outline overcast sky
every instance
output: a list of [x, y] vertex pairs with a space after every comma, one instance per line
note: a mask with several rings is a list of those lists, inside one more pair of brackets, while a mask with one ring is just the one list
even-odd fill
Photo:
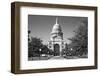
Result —
[[[36, 15], [28, 15], [28, 28], [31, 32], [31, 36], [41, 38], [45, 44], [49, 41], [50, 41], [50, 34], [54, 25], [56, 22], [56, 18], [57, 16], [50, 16]], [[58, 16], [58, 20], [59, 23], [62, 28], [63, 33], [63, 37], [65, 41], [69, 44], [71, 42], [67, 39], [70, 38], [74, 35], [74, 32], [73, 32], [77, 26], [79, 26], [81, 21], [83, 20], [81, 19], [87, 19], [83, 17], [72, 17], [62, 16]]]

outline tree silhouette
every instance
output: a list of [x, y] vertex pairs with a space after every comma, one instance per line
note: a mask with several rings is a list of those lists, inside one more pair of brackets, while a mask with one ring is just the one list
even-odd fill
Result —
[[31, 57], [38, 57], [42, 55], [40, 54], [49, 54], [50, 55], [51, 54], [51, 50], [45, 45], [43, 44], [41, 39], [36, 37], [31, 37], [31, 42], [28, 42], [28, 56]]
[[38, 56], [40, 55], [40, 50], [42, 46], [43, 46], [42, 41], [40, 38], [32, 37], [31, 40], [32, 41], [28, 43], [28, 50], [29, 52], [28, 53], [29, 57]]
[[83, 22], [81, 22], [79, 27], [75, 30], [74, 31], [75, 34], [74, 37], [68, 39], [71, 40], [71, 44], [70, 45], [75, 51], [75, 55], [80, 55], [78, 56], [87, 55], [88, 51], [87, 48], [88, 48], [87, 44], [88, 46], [88, 28], [87, 30], [88, 24], [87, 19], [83, 20], [81, 21]]
[[47, 46], [45, 45], [44, 44], [41, 48], [41, 53], [44, 54], [48, 54], [49, 50]]

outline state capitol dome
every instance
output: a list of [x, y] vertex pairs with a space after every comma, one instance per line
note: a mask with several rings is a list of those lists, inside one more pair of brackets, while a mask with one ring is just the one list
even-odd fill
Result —
[[60, 33], [62, 31], [61, 27], [58, 23], [58, 18], [56, 18], [56, 24], [53, 26], [51, 34], [56, 33]]
[[56, 23], [54, 25], [52, 29], [51, 36], [51, 40], [57, 39], [61, 39], [62, 41], [63, 37], [63, 34], [61, 26], [58, 24], [58, 18], [56, 18]]

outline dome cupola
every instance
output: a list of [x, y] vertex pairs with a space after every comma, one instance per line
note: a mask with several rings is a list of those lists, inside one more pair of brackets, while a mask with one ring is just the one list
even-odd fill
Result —
[[58, 23], [58, 18], [56, 18], [56, 24], [54, 25], [51, 33], [58, 33], [62, 31], [61, 28], [61, 27]]
[[62, 41], [63, 37], [62, 28], [61, 27], [58, 23], [58, 18], [56, 18], [56, 23], [54, 25], [52, 29], [51, 36], [51, 40], [56, 39], [61, 39]]

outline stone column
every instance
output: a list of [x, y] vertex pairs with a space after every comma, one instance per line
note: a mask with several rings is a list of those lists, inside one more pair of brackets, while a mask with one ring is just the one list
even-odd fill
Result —
[[61, 55], [62, 49], [62, 45], [60, 43], [60, 57]]

